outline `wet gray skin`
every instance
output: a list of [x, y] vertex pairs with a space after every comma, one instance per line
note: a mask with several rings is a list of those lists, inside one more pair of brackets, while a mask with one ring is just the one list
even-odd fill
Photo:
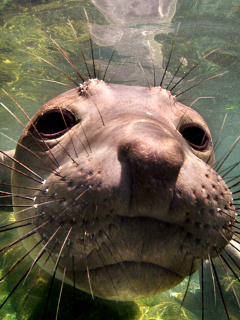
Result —
[[[201, 260], [217, 256], [232, 238], [235, 213], [231, 194], [226, 184], [213, 168], [215, 162], [211, 134], [203, 118], [195, 111], [177, 101], [170, 92], [158, 87], [151, 88], [110, 84], [94, 79], [51, 100], [40, 109], [23, 131], [16, 150], [15, 157], [21, 164], [14, 161], [14, 168], [20, 171], [12, 171], [12, 184], [20, 187], [13, 187], [13, 194], [26, 196], [30, 199], [13, 196], [15, 215], [17, 220], [36, 215], [31, 226], [18, 229], [21, 237], [35, 229], [35, 234], [24, 240], [24, 245], [28, 251], [43, 237], [42, 248], [54, 252], [44, 269], [52, 274], [59, 257], [57, 276], [61, 280], [63, 271], [66, 267], [66, 282], [72, 285], [73, 255], [76, 282], [76, 286], [82, 290], [103, 298], [117, 300], [132, 300], [150, 296], [172, 288], [201, 267]], [[33, 259], [37, 259], [42, 250], [31, 252]]]

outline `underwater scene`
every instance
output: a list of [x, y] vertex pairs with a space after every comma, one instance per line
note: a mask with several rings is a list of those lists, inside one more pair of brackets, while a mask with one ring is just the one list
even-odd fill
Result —
[[0, 58], [0, 244], [0, 318], [4, 320], [27, 319], [80, 319], [93, 320], [112, 319], [127, 320], [240, 319], [240, 313], [240, 149], [240, 82], [239, 1], [205, 0], [2, 0], [0, 4], [1, 19]]

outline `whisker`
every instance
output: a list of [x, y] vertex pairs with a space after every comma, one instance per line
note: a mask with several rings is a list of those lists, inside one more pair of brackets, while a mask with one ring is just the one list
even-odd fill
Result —
[[62, 70], [52, 63], [45, 59], [40, 56], [28, 51], [21, 49], [20, 51], [24, 52], [37, 58], [45, 62], [56, 69], [57, 70], [61, 73], [72, 82], [73, 82], [78, 88], [79, 84], [69, 76]]
[[[17, 197], [28, 200], [35, 201], [36, 201], [37, 198], [50, 198], [54, 197], [52, 195], [42, 194], [38, 195], [34, 195], [28, 194], [28, 196], [24, 195], [26, 194], [14, 193], [5, 191], [1, 191], [0, 189], [0, 194], [5, 194], [6, 196]], [[43, 190], [39, 190], [37, 191], [43, 192]], [[4, 197], [5, 196], [0, 196], [0, 198]], [[32, 190], [30, 187], [29, 190]]]
[[[230, 265], [224, 257], [222, 254], [221, 257], [223, 259], [225, 263], [234, 275], [239, 282], [240, 282], [240, 277], [238, 276]], [[225, 252], [232, 261], [236, 266], [239, 270], [240, 269], [240, 265], [239, 267], [236, 262], [232, 257], [227, 251], [224, 247], [224, 250]]]
[[57, 47], [61, 52], [62, 53], [64, 57], [67, 61], [72, 67], [76, 72], [79, 77], [84, 83], [85, 80], [84, 79], [77, 69], [71, 61], [65, 52], [58, 43], [47, 34], [44, 31], [40, 30], [38, 30], [42, 33], [52, 41]]
[[[69, 129], [68, 132], [70, 139], [72, 145], [76, 156], [78, 159], [78, 157], [75, 146], [73, 142], [73, 140]], [[67, 130], [68, 128], [65, 117], [64, 116], [62, 110], [62, 108], [60, 108], [60, 110], [65, 126]]]
[[[226, 215], [232, 219], [233, 217], [232, 218], [231, 214], [228, 213], [221, 209], [220, 209], [217, 211]], [[234, 212], [235, 212], [235, 209], [228, 209], [230, 210]], [[226, 203], [228, 203], [227, 200]], [[221, 199], [221, 198], [220, 197], [220, 199]]]
[[43, 319], [46, 319], [47, 311], [50, 298], [53, 286], [54, 281], [55, 279], [58, 266], [62, 251], [69, 236], [71, 232], [72, 228], [72, 226], [69, 230], [61, 247], [55, 264], [53, 275], [52, 277], [50, 286], [47, 298], [47, 301], [45, 306]]
[[[172, 260], [171, 258], [171, 262], [168, 268], [167, 273], [167, 275], [170, 271], [178, 254], [178, 250], [177, 249], [175, 254], [174, 255]], [[158, 291], [161, 287], [164, 280], [164, 279], [163, 277], [158, 285], [158, 287], [155, 291], [154, 295], [157, 294]], [[183, 245], [187, 238], [187, 234], [182, 241], [182, 242], [179, 243], [179, 247], [183, 246]], [[184, 263], [184, 260], [187, 254], [187, 252], [183, 258], [181, 265]], [[177, 227], [176, 229], [173, 233], [173, 234], [178, 231]], [[166, 243], [170, 240], [168, 240], [164, 243]], [[180, 265], [179, 269], [180, 271], [180, 267], [181, 267]]]
[[17, 141], [13, 139], [1, 132], [0, 133], [1, 135], [16, 143], [18, 145], [22, 147], [26, 150], [32, 154], [46, 165], [51, 169], [51, 171], [57, 175], [60, 175], [55, 169], [50, 166], [50, 164], [45, 161], [33, 151], [32, 150], [28, 148], [24, 145]]
[[[16, 105], [22, 112], [28, 120], [29, 122], [33, 127], [35, 131], [38, 135], [42, 141], [49, 151], [53, 159], [48, 155], [49, 160], [55, 165], [53, 166], [59, 167], [59, 165], [56, 159], [52, 153], [51, 150], [48, 145], [42, 137], [33, 123], [31, 119], [27, 114], [23, 108], [19, 105], [15, 99], [3, 89], [2, 90]], [[2, 103], [0, 101], [0, 105], [12, 115], [23, 127], [25, 130], [26, 126], [23, 123], [19, 118], [15, 116], [15, 114]], [[45, 152], [45, 151], [37, 140], [31, 132], [32, 131], [28, 131], [28, 132], [33, 140], [41, 150]]]
[[79, 195], [74, 199], [74, 203], [75, 202], [87, 192], [92, 189], [92, 186], [90, 186], [86, 189]]
[[100, 79], [100, 75], [101, 65], [101, 49], [99, 46], [98, 50], [99, 48], [98, 56], [98, 60], [99, 58], [97, 69], [98, 69], [97, 78], [98, 79]]
[[[233, 195], [240, 193], [240, 188], [239, 190], [233, 191], [232, 194]], [[236, 185], [234, 185], [234, 187], [239, 185], [240, 184], [240, 180], [239, 183], [238, 181]], [[240, 200], [240, 199], [234, 199], [234, 201]]]
[[70, 234], [72, 230], [72, 228], [71, 226], [64, 240], [58, 255], [57, 260], [55, 266], [54, 270], [55, 269], [56, 271], [60, 258], [60, 257], [62, 253], [62, 251]]
[[82, 146], [87, 155], [89, 155], [89, 151], [88, 153], [87, 149], [83, 143], [78, 135], [76, 135], [77, 140], [78, 139]]
[[212, 264], [212, 260], [209, 253], [208, 254], [208, 259], [210, 267], [212, 280], [213, 286], [214, 294], [215, 306], [216, 304], [216, 291], [215, 280], [213, 268]]
[[11, 197], [15, 196], [13, 197], [18, 197], [22, 199], [28, 200], [35, 201], [34, 197], [30, 197], [30, 194], [28, 197], [25, 195], [20, 194], [16, 194], [9, 192], [4, 191], [0, 191], [0, 194], [5, 194], [5, 196], [0, 196], [0, 198], [3, 198], [8, 196]]
[[[226, 241], [226, 242], [232, 246], [233, 248], [239, 252], [240, 252], [240, 250], [236, 247], [235, 247], [231, 241], [229, 242], [222, 232], [218, 229], [218, 231], [221, 235]], [[232, 238], [232, 241], [234, 241], [238, 243], [240, 243], [234, 238]]]
[[211, 259], [211, 263], [215, 277], [217, 282], [221, 297], [224, 307], [227, 317], [228, 320], [230, 320], [230, 319], [227, 308], [225, 300], [223, 294], [221, 286], [218, 275], [217, 274], [215, 266], [211, 258], [209, 259]]
[[[233, 236], [235, 236], [240, 239], [240, 236], [237, 236], [239, 235], [235, 233], [237, 232], [230, 230], [232, 229], [226, 228], [230, 233], [232, 233]], [[236, 228], [240, 230], [240, 228], [239, 228], [236, 226], [233, 227]]]
[[230, 278], [226, 268], [220, 255], [218, 251], [215, 249], [216, 252], [223, 268], [227, 277], [229, 281], [229, 283], [235, 296], [237, 303], [240, 309], [240, 306], [238, 298], [235, 290], [232, 284], [232, 282]]
[[[28, 269], [25, 274], [24, 274], [13, 288], [5, 299], [0, 306], [0, 310], [2, 308], [13, 294], [19, 286], [23, 280], [28, 271]], [[44, 253], [43, 251], [42, 256]], [[40, 255], [39, 260], [41, 257]]]
[[181, 60], [179, 65], [174, 74], [172, 77], [172, 78], [169, 83], [167, 87], [166, 86], [166, 90], [169, 90], [171, 92], [172, 89], [169, 89], [169, 88], [173, 81], [176, 77], [183, 64], [183, 63], [185, 56], [184, 56], [182, 60]]
[[215, 97], [213, 96], [200, 96], [198, 97], [191, 97], [182, 99], [178, 99], [178, 102], [182, 102], [192, 100], [194, 100], [190, 105], [191, 108], [198, 100], [205, 99], [215, 99]]
[[12, 197], [9, 193], [9, 195], [0, 196], [0, 199], [12, 198]]
[[189, 287], [192, 277], [193, 265], [194, 261], [194, 257], [193, 257], [190, 270], [190, 275], [189, 275], [187, 284], [184, 295], [182, 299], [180, 307], [176, 317], [177, 320], [180, 314], [180, 312], [183, 307], [184, 302], [188, 292]]
[[105, 75], [106, 77], [107, 72], [112, 60], [115, 53], [115, 50], [113, 50], [109, 60], [106, 67], [105, 71], [102, 78], [103, 82], [105, 79]]
[[199, 82], [185, 90], [175, 95], [175, 97], [177, 97], [183, 94], [197, 86], [216, 77], [219, 77], [225, 74], [227, 72], [223, 72], [223, 73], [218, 74], [210, 77]]
[[0, 282], [5, 278], [6, 278], [7, 275], [11, 273], [10, 272], [14, 270], [25, 258], [26, 257], [44, 240], [42, 238], [38, 243], [33, 246], [32, 249], [31, 248], [28, 252], [15, 262], [13, 266], [0, 278]]
[[[37, 275], [34, 280], [32, 285], [28, 291], [22, 304], [22, 305], [17, 314], [17, 320], [22, 311], [30, 295], [38, 280], [44, 269], [44, 268], [52, 254], [55, 249], [57, 245], [57, 242], [47, 257], [44, 263], [40, 269]], [[38, 261], [40, 258], [46, 251], [43, 251], [39, 257]]]
[[[240, 184], [240, 181], [237, 182], [233, 185], [228, 188], [230, 189], [234, 188]], [[232, 192], [232, 194], [236, 194], [239, 193], [239, 190], [238, 190], [234, 192]], [[236, 200], [240, 200], [238, 197], [237, 199], [233, 199]]]
[[147, 84], [147, 85], [150, 90], [151, 87], [149, 81], [146, 75], [146, 73], [143, 68], [140, 62], [138, 60], [138, 63], [141, 69]]
[[39, 256], [47, 247], [48, 245], [55, 236], [57, 233], [61, 228], [61, 227], [60, 225], [57, 229], [52, 235], [41, 249], [38, 254], [34, 260], [24, 281], [25, 282], [29, 275], [32, 269], [36, 263]]
[[[238, 243], [239, 245], [240, 243], [240, 241], [239, 241], [234, 238], [232, 238], [232, 241], [234, 241]], [[239, 250], [238, 248], [234, 246], [235, 249], [240, 252], [240, 248]], [[231, 245], [231, 242], [230, 243]]]
[[[92, 152], [91, 147], [88, 139], [85, 131], [83, 128], [82, 124], [80, 124], [81, 128], [83, 132], [88, 145], [90, 152], [91, 154]], [[86, 150], [87, 154], [88, 154], [87, 150], [84, 148]]]
[[215, 153], [217, 149], [217, 145], [219, 140], [222, 133], [223, 127], [224, 127], [227, 116], [227, 113], [226, 113], [222, 123], [222, 125], [220, 129], [216, 140], [214, 144], [213, 143], [213, 148], [206, 162], [206, 163], [210, 163], [209, 162], [213, 154], [214, 153]]
[[[53, 199], [55, 200], [48, 201], [41, 203], [33, 205], [21, 204], [0, 204], [0, 207], [9, 207], [18, 208], [22, 207], [29, 208], [35, 208], [35, 209], [40, 206], [55, 202], [63, 201], [65, 199]], [[21, 212], [23, 211], [17, 211], [19, 212], [15, 212], [15, 215], [20, 213]]]
[[[50, 287], [49, 288], [47, 297], [45, 307], [43, 312], [43, 316], [42, 319], [47, 319], [47, 311], [51, 295], [54, 281], [55, 279], [56, 274], [56, 270], [55, 268], [51, 279]], [[57, 242], [53, 251], [52, 249], [52, 253], [55, 250], [58, 244]]]
[[12, 188], [16, 188], [30, 190], [34, 191], [33, 190], [42, 192], [42, 189], [34, 188], [32, 187], [18, 186], [14, 184], [2, 182], [0, 182], [0, 186], [10, 187]]
[[112, 80], [117, 73], [123, 65], [125, 63], [126, 59], [124, 59], [120, 65], [113, 74], [108, 81], [108, 84], [110, 84]]
[[[104, 267], [106, 266], [106, 261], [103, 254], [99, 251], [101, 250], [96, 237], [94, 234], [94, 238], [97, 244], [98, 248], [97, 252], [98, 252], [99, 255], [101, 260]], [[114, 282], [111, 276], [111, 275], [107, 269], [105, 269], [106, 272], [110, 280], [115, 291], [118, 297], [120, 295], [118, 294], [116, 286], [115, 287]]]
[[41, 184], [43, 184], [43, 182], [45, 180], [41, 179], [42, 181], [40, 181], [23, 172], [6, 164], [2, 163], [0, 163], [0, 165], [7, 168], [20, 174], [25, 176], [30, 179], [35, 181]]
[[[222, 175], [221, 171], [220, 173], [223, 179], [228, 175], [230, 175], [228, 174], [236, 168], [236, 167], [240, 165], [240, 161], [239, 161], [233, 165], [230, 166], [222, 171], [223, 172], [225, 172], [224, 175]], [[237, 176], [238, 177], [234, 177], [231, 179], [235, 179], [239, 177]], [[224, 171], [228, 171], [226, 172]]]
[[73, 162], [77, 165], [79, 164], [74, 160], [66, 149], [59, 140], [55, 139], [55, 140], [57, 143], [57, 145], [61, 147], [61, 149], [72, 161]]
[[62, 294], [64, 282], [65, 280], [66, 267], [65, 266], [63, 273], [62, 281], [60, 290], [59, 295], [57, 307], [55, 320], [56, 319], [57, 320], [58, 318], [58, 316], [60, 304]]
[[71, 86], [67, 84], [57, 81], [48, 79], [37, 79], [35, 80], [49, 82], [59, 84], [73, 89], [74, 87], [75, 89], [75, 86]]
[[95, 106], [98, 112], [102, 122], [103, 126], [105, 126], [105, 124], [102, 116], [97, 104], [89, 92], [87, 91], [88, 90], [84, 91], [91, 99]]
[[194, 104], [198, 101], [202, 99], [213, 99], [216, 97], [212, 97], [208, 96], [209, 97], [199, 97], [195, 98], [195, 100], [188, 106], [192, 108]]
[[161, 78], [160, 85], [158, 86], [162, 87], [163, 82], [170, 63], [173, 50], [177, 34], [179, 29], [180, 23], [179, 21], [174, 37], [174, 38], [172, 42], [171, 50], [170, 51], [167, 63], [163, 73], [162, 80]]
[[90, 24], [87, 12], [85, 8], [84, 7], [84, 11], [87, 21], [87, 27], [89, 39], [91, 52], [92, 57], [92, 61], [94, 76], [95, 79], [96, 77], [96, 70], [94, 57], [93, 48], [93, 44], [90, 30], [89, 26]]
[[216, 140], [213, 146], [214, 151], [216, 152], [216, 151], [218, 147], [219, 146], [217, 146], [221, 135], [226, 121], [227, 116], [227, 112], [225, 115], [220, 129]]
[[0, 233], [8, 231], [15, 229], [22, 228], [20, 227], [24, 227], [34, 224], [32, 222], [28, 222], [30, 223], [26, 223], [21, 225], [16, 226], [3, 229], [0, 230]]
[[151, 62], [152, 64], [153, 80], [153, 87], [156, 87], [156, 70], [154, 61], [153, 56], [152, 49], [148, 41], [148, 47], [150, 55]]
[[216, 164], [216, 169], [215, 169], [218, 173], [220, 169], [224, 163], [230, 155], [235, 148], [240, 139], [240, 136], [238, 136], [236, 140], [234, 142], [228, 149], [226, 153], [226, 157], [225, 155], [222, 160], [218, 162], [220, 163], [217, 166]]
[[85, 258], [87, 273], [88, 281], [91, 295], [93, 300], [94, 300], [94, 297], [91, 284], [89, 270], [87, 259], [86, 243], [86, 239], [87, 233], [85, 230], [84, 237], [84, 246]]
[[0, 253], [1, 253], [12, 247], [14, 245], [29, 237], [37, 232], [37, 230], [47, 224], [50, 220], [47, 221], [43, 223], [43, 224], [28, 232], [28, 233], [23, 236], [22, 236], [8, 245], [4, 247], [1, 250], [0, 248]]
[[74, 255], [72, 255], [72, 266], [73, 282], [73, 310], [74, 320], [76, 317], [76, 313], [77, 315], [76, 308], [76, 281], [75, 266]]
[[19, 204], [18, 205], [8, 204], [0, 204], [0, 207], [6, 208], [8, 207], [12, 208], [11, 207], [13, 208], [18, 207], [30, 208], [34, 208], [34, 205]]
[[186, 78], [200, 63], [210, 55], [214, 52], [220, 49], [215, 49], [211, 51], [201, 58], [187, 73], [170, 89], [171, 92]]
[[[0, 229], [4, 228], [17, 223], [30, 220], [33, 219], [43, 216], [42, 212], [41, 214], [32, 216], [27, 218], [22, 219], [14, 221], [10, 223], [3, 225], [0, 226]], [[0, 231], [1, 233], [1, 229]]]
[[[116, 251], [120, 258], [120, 261], [124, 261], [123, 257], [122, 256], [116, 246], [112, 241], [108, 234], [107, 233], [104, 229], [102, 225], [100, 224], [103, 231], [105, 235], [108, 239], [111, 244]], [[109, 252], [112, 256], [116, 263], [119, 263], [112, 253], [110, 249], [108, 247], [106, 243], [104, 243]], [[131, 280], [130, 282], [130, 280], [125, 273], [124, 270], [122, 270], [124, 274], [128, 280], [131, 285]], [[137, 293], [132, 285], [132, 289], [136, 292], [134, 293]], [[130, 271], [128, 270], [131, 277], [132, 277], [132, 275]], [[117, 230], [119, 231], [118, 228]]]
[[77, 35], [76, 31], [73, 26], [70, 20], [68, 20], [69, 25], [70, 25], [73, 32], [75, 38], [76, 38], [81, 54], [86, 68], [88, 74], [89, 80], [91, 77], [87, 63], [85, 57], [80, 41]]
[[[126, 273], [123, 267], [120, 262], [116, 259], [112, 252], [106, 243], [104, 243], [104, 244], [108, 251], [115, 261], [117, 263], [118, 263], [121, 270], [123, 274], [126, 278], [128, 281], [128, 282], [130, 285], [131, 290], [137, 294], [138, 294], [138, 293], [134, 287], [131, 280], [130, 279]], [[117, 249], [115, 245], [111, 242], [110, 238], [108, 237], [109, 240], [112, 244], [120, 257], [121, 261], [124, 261]], [[133, 276], [128, 267], [126, 267], [126, 269], [130, 275], [132, 278]]]
[[204, 303], [205, 305], [204, 296], [204, 263], [202, 258], [201, 260], [201, 292], [202, 308], [202, 320], [204, 320]]

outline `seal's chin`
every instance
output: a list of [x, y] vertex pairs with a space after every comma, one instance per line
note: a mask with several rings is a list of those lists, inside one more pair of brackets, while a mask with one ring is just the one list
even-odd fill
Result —
[[[109, 265], [91, 270], [89, 270], [89, 279], [85, 272], [77, 275], [83, 279], [79, 288], [101, 298], [113, 300], [129, 301], [149, 297], [167, 290], [174, 287], [182, 281], [184, 277], [153, 263], [125, 261], [123, 262]], [[89, 288], [91, 283], [91, 289]]]

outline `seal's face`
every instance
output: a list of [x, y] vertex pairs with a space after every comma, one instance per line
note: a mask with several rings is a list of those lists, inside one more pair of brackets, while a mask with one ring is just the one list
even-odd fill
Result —
[[[176, 101], [168, 91], [158, 88], [131, 87], [112, 84], [108, 85], [102, 81], [92, 80], [77, 89], [71, 90], [55, 98], [42, 107], [30, 122], [20, 138], [15, 157], [39, 176], [35, 175], [15, 162], [15, 168], [33, 178], [33, 180], [13, 170], [12, 181], [14, 186], [28, 187], [29, 189], [15, 187], [13, 193], [29, 196], [29, 200], [14, 196], [14, 205], [29, 204], [30, 208], [26, 210], [16, 209], [17, 219], [37, 215], [33, 220], [33, 226], [21, 228], [22, 236], [33, 230], [37, 233], [25, 241], [25, 246], [29, 248], [43, 238], [42, 247], [53, 253], [44, 269], [52, 273], [55, 264], [58, 263], [58, 278], [66, 267], [66, 281], [72, 284], [74, 272], [76, 285], [81, 289], [107, 299], [128, 300], [150, 296], [173, 287], [200, 267], [202, 259], [216, 256], [233, 236], [231, 230], [235, 216], [231, 194], [223, 180], [213, 169], [214, 161], [213, 147], [210, 132], [205, 122], [197, 112]], [[38, 251], [33, 257], [38, 258]]]

